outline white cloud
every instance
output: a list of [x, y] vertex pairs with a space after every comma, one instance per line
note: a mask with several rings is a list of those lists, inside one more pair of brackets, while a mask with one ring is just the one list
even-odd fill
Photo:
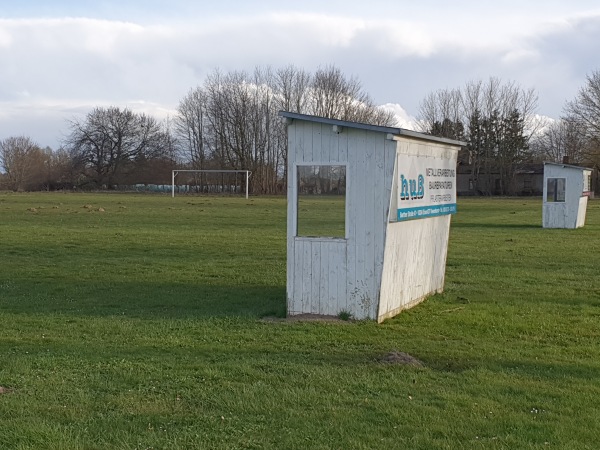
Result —
[[[250, 28], [255, 28], [257, 24], [263, 29], [276, 29], [282, 34], [287, 32], [294, 36], [294, 31], [304, 34], [306, 39], [319, 41], [323, 45], [333, 47], [348, 47], [356, 35], [367, 26], [365, 21], [360, 19], [344, 17], [340, 17], [318, 14], [296, 13], [274, 13], [261, 17], [257, 17], [255, 24], [250, 24]], [[245, 18], [242, 22], [248, 24], [248, 22]]]
[[540, 56], [539, 52], [531, 49], [521, 48], [515, 48], [517, 49], [507, 51], [502, 58], [502, 62], [508, 64], [530, 63], [534, 63], [538, 60]]
[[405, 110], [401, 105], [397, 104], [388, 103], [380, 106], [385, 110], [393, 113], [395, 117], [397, 122], [396, 127], [402, 128], [410, 130], [414, 130], [418, 131], [418, 124], [416, 119], [405, 111]]
[[[600, 38], [600, 14], [588, 8], [567, 13], [560, 2], [551, 2], [536, 15], [531, 7], [497, 9], [491, 12], [479, 3], [467, 9], [464, 1], [449, 5], [426, 6], [417, 3], [403, 7], [373, 0], [380, 8], [378, 13], [364, 11], [364, 3], [347, 2], [347, 8], [318, 8], [307, 10], [284, 11], [279, 3], [279, 13], [258, 8], [255, 13], [233, 16], [225, 13], [139, 22], [93, 18], [0, 19], [0, 139], [13, 134], [15, 129], [36, 132], [50, 127], [41, 125], [45, 119], [55, 127], [54, 136], [65, 130], [65, 119], [71, 114], [82, 114], [95, 106], [112, 105], [131, 108], [161, 117], [172, 115], [180, 99], [214, 69], [251, 71], [257, 66], [281, 67], [290, 64], [310, 71], [332, 63], [349, 75], [357, 77], [375, 101], [393, 109], [401, 120], [401, 127], [411, 128], [420, 100], [436, 89], [460, 87], [467, 81], [495, 76], [539, 89], [541, 113], [557, 116], [565, 100], [572, 96], [596, 63], [591, 57]], [[51, 133], [45, 133], [42, 144], [56, 145]]]
[[4, 47], [5, 48], [9, 47], [12, 43], [12, 38], [10, 34], [7, 30], [0, 28], [0, 47]]

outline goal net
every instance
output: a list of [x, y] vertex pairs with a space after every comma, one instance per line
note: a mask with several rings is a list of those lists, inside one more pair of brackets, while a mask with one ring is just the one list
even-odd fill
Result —
[[176, 193], [197, 194], [211, 194], [244, 195], [248, 199], [249, 187], [249, 178], [252, 172], [247, 170], [204, 170], [176, 169], [172, 171], [172, 198]]

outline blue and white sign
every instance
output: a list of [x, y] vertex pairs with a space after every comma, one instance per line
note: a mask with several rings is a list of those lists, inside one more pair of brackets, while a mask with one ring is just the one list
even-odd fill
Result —
[[452, 159], [430, 157], [402, 154], [398, 154], [398, 174], [397, 221], [425, 218], [456, 213], [456, 161]]

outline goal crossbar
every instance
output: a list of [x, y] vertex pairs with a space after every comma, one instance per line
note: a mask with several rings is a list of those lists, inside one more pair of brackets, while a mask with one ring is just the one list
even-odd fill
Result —
[[180, 173], [245, 173], [245, 198], [248, 199], [249, 193], [249, 178], [252, 172], [247, 170], [231, 170], [223, 169], [225, 170], [207, 169], [203, 170], [183, 169], [173, 169], [172, 172], [172, 197], [175, 198], [175, 180], [176, 176]]

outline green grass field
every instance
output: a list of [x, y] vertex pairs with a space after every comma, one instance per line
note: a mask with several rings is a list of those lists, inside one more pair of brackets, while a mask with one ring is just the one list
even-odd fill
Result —
[[[542, 230], [540, 199], [462, 199], [452, 225], [445, 292], [380, 325], [373, 322], [294, 322], [262, 318], [285, 315], [285, 198], [221, 198], [110, 194], [0, 194], [0, 384], [7, 392], [0, 394], [0, 449], [403, 449], [597, 449], [600, 437], [600, 200], [589, 203], [586, 228], [575, 230]], [[421, 360], [425, 367], [412, 367], [380, 361], [392, 350], [404, 351]]]
[[341, 195], [334, 196], [306, 195], [298, 195], [297, 235], [309, 237], [324, 237], [345, 238], [345, 196]]

